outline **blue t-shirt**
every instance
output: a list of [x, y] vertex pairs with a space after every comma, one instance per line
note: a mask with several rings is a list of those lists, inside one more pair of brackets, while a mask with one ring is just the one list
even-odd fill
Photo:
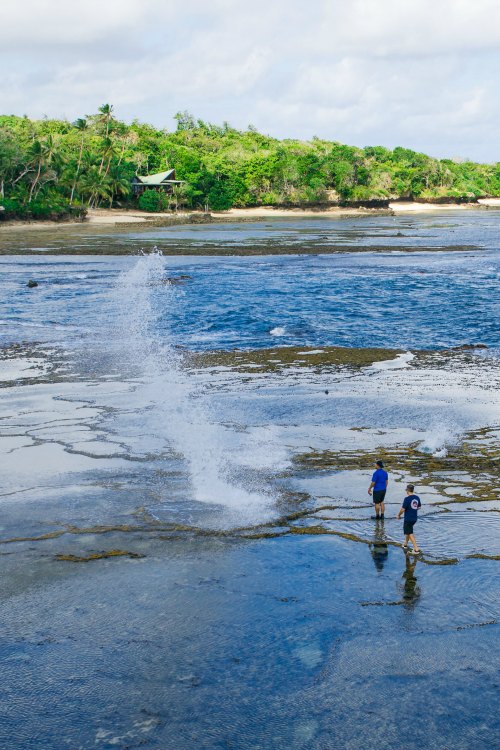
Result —
[[388, 477], [388, 473], [384, 469], [378, 468], [373, 474], [371, 481], [375, 483], [373, 489], [375, 491], [385, 490], [387, 485]]
[[420, 498], [417, 495], [413, 494], [405, 497], [402, 507], [405, 509], [404, 520], [409, 522], [413, 522], [417, 521], [417, 516], [418, 510], [421, 506]]

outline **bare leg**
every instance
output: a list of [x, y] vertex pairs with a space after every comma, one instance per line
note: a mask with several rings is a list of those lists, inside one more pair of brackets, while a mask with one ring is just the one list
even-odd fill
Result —
[[379, 504], [375, 504], [375, 512], [377, 517], [381, 516], [380, 515], [380, 511], [381, 505]]
[[385, 505], [383, 501], [380, 506], [382, 515], [386, 514], [385, 513]]
[[415, 534], [410, 534], [408, 538], [411, 540], [413, 547], [413, 548], [415, 552], [419, 552], [420, 551], [414, 535]]
[[408, 545], [409, 540], [410, 536], [411, 535], [405, 535], [405, 539], [404, 546], [407, 547]]

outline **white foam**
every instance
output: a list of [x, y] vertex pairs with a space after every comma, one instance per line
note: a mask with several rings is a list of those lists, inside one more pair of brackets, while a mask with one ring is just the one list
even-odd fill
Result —
[[445, 457], [448, 451], [448, 447], [456, 443], [460, 434], [460, 429], [454, 424], [434, 423], [425, 433], [424, 439], [417, 445], [420, 451], [431, 454], [436, 457]]
[[371, 368], [377, 370], [388, 370], [401, 369], [409, 367], [409, 363], [413, 360], [415, 356], [412, 352], [409, 351], [398, 355], [393, 360], [387, 360], [376, 362], [371, 365]]
[[286, 329], [287, 328], [278, 326], [274, 328], [269, 331], [270, 335], [277, 337], [281, 337], [281, 336], [285, 335], [286, 331]]

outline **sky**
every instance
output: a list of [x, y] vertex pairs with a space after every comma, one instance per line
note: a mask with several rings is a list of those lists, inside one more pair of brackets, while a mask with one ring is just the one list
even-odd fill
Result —
[[488, 162], [500, 161], [498, 126], [500, 119], [500, 0], [221, 0], [19, 0], [0, 3], [0, 113], [73, 119], [96, 111], [103, 102], [113, 103], [118, 119], [147, 121], [158, 127], [174, 129], [173, 114], [185, 110], [206, 121], [220, 124], [225, 121], [242, 130], [251, 124], [260, 131], [276, 137], [309, 139], [313, 136], [355, 145], [405, 146], [441, 158], [465, 158]]

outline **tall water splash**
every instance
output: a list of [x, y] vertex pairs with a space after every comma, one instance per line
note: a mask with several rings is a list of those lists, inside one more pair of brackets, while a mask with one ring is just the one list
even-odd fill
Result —
[[210, 401], [194, 377], [185, 370], [182, 351], [174, 345], [171, 330], [160, 329], [159, 320], [169, 309], [173, 309], [179, 300], [179, 290], [165, 278], [165, 262], [160, 252], [156, 251], [140, 257], [132, 269], [120, 275], [113, 296], [114, 303], [119, 319], [122, 363], [131, 368], [136, 380], [131, 407], [140, 410], [144, 431], [162, 440], [167, 447], [183, 458], [188, 473], [192, 500], [226, 507], [237, 522], [248, 522], [261, 520], [270, 514], [271, 498], [264, 492], [250, 491], [242, 485], [245, 478], [234, 477], [235, 467], [231, 459], [231, 435], [225, 427], [212, 418]]
[[419, 450], [425, 453], [428, 453], [436, 457], [446, 457], [448, 453], [448, 448], [458, 442], [461, 431], [456, 424], [441, 422], [434, 422], [426, 432], [423, 440], [418, 443]]

